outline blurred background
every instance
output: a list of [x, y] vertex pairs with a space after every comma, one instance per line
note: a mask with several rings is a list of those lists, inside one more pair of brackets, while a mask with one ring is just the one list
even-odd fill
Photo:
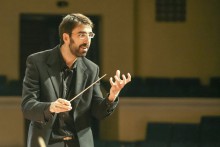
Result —
[[109, 118], [100, 122], [94, 120], [93, 129], [96, 147], [100, 146], [151, 147], [219, 147], [220, 143], [220, 20], [220, 0], [214, 0], [90, 0], [12, 0], [1, 0], [0, 9], [0, 42], [1, 46], [0, 53], [1, 57], [0, 68], [0, 114], [2, 118], [0, 122], [0, 147], [25, 147], [27, 127], [28, 121], [23, 118], [20, 107], [21, 98], [22, 82], [24, 76], [26, 57], [32, 53], [54, 47], [59, 43], [58, 26], [63, 16], [69, 13], [82, 13], [90, 17], [95, 25], [94, 31], [96, 35], [92, 42], [88, 57], [100, 66], [101, 75], [107, 73], [108, 77], [101, 82], [104, 93], [109, 90], [108, 78], [114, 75], [118, 68], [124, 73], [130, 72], [133, 78], [131, 83], [124, 88], [120, 95], [120, 103], [114, 114]]

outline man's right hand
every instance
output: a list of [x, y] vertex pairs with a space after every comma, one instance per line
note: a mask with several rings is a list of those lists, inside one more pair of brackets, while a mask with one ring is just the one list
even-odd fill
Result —
[[69, 111], [73, 108], [72, 107], [70, 102], [64, 99], [60, 98], [59, 97], [56, 101], [52, 102], [49, 109], [51, 113], [57, 113]]

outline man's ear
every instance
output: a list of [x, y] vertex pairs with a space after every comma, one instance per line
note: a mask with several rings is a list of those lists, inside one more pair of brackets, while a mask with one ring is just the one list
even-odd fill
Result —
[[69, 34], [65, 33], [63, 33], [63, 39], [64, 43], [69, 43], [70, 38]]

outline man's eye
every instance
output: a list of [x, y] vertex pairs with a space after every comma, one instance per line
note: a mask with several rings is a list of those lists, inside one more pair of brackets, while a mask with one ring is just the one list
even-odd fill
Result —
[[79, 34], [79, 37], [85, 37], [85, 34], [81, 34], [83, 33]]

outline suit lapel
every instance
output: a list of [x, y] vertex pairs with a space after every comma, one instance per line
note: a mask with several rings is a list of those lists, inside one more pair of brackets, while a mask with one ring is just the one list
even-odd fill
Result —
[[[88, 76], [85, 71], [86, 69], [86, 67], [82, 61], [82, 59], [80, 58], [76, 59], [78, 60], [77, 62], [78, 66], [77, 64], [76, 76], [77, 80], [76, 79], [75, 91], [75, 95], [79, 94], [79, 93], [85, 89], [86, 79], [87, 81]], [[73, 101], [76, 107], [78, 104], [78, 103], [80, 100], [82, 96], [83, 95], [79, 95], [78, 98], [77, 98]]]
[[59, 59], [59, 47], [57, 46], [52, 52], [48, 59], [48, 63], [47, 61], [48, 67], [48, 73], [49, 75], [54, 89], [57, 97], [58, 99], [60, 96], [60, 91], [62, 87], [61, 75], [60, 68], [60, 64], [59, 60], [56, 59]]

